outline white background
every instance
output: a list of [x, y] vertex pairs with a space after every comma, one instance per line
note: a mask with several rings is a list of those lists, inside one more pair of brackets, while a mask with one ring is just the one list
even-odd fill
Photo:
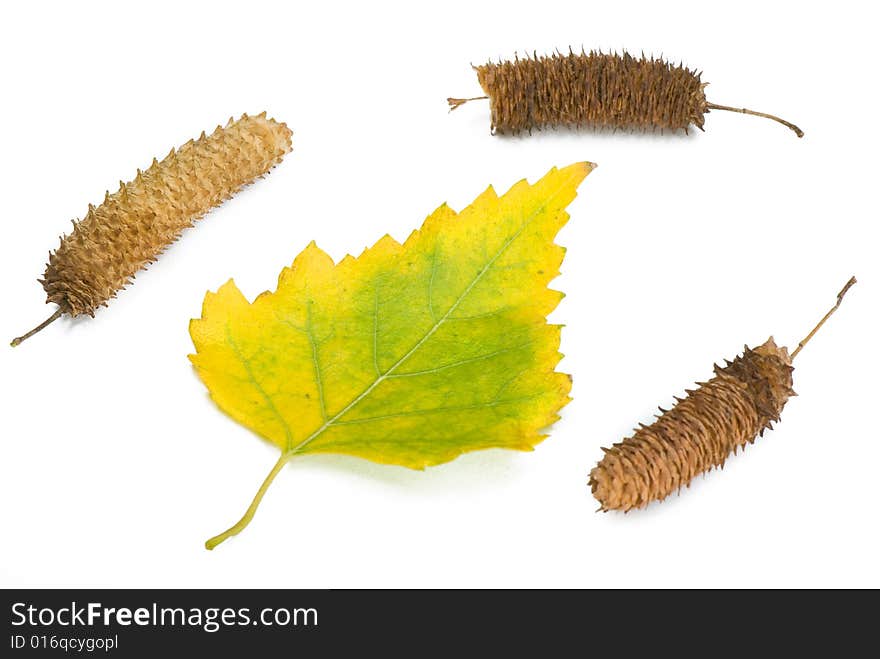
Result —
[[[52, 313], [36, 280], [67, 223], [156, 156], [236, 114], [266, 110], [294, 129], [294, 150], [272, 174], [205, 218], [94, 319], [60, 321], [19, 348], [0, 348], [3, 406], [0, 421], [0, 583], [9, 586], [280, 586], [284, 587], [439, 586], [880, 586], [877, 473], [880, 457], [877, 416], [878, 258], [875, 14], [865, 3], [741, 2], [446, 2], [418, 3], [13, 3], [0, 21], [3, 218], [0, 336], [11, 339]], [[401, 241], [443, 200], [460, 209], [491, 183], [501, 192], [518, 180], [579, 159], [600, 163], [581, 187], [559, 241], [570, 249], [555, 287], [568, 293], [551, 320], [565, 323], [562, 370], [574, 374], [574, 398], [548, 440], [532, 453], [485, 451], [421, 473], [338, 456], [299, 458], [279, 476], [249, 529], [209, 554], [201, 543], [237, 519], [276, 458], [276, 450], [216, 410], [189, 364], [188, 319], [199, 314], [203, 294], [232, 276], [250, 298], [275, 285], [277, 273], [312, 239], [337, 259], [371, 244], [387, 231]], [[445, 98], [481, 93], [470, 64], [529, 50], [547, 52], [570, 45], [661, 54], [704, 71], [710, 100], [777, 113], [802, 125], [804, 140], [770, 121], [715, 111], [691, 137], [558, 132], [511, 140], [491, 136], [485, 102], [447, 113]], [[585, 481], [603, 446], [620, 439], [721, 361], [772, 335], [791, 347], [814, 325], [851, 273], [860, 277], [842, 308], [797, 360], [796, 390], [777, 429], [678, 496], [630, 515], [598, 514]]]

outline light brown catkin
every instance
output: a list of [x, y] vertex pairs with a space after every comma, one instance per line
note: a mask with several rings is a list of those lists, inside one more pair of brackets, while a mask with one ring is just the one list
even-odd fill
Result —
[[159, 161], [154, 159], [151, 166], [127, 183], [121, 182], [117, 192], [106, 194], [103, 203], [96, 207], [89, 205], [87, 214], [61, 242], [57, 250], [51, 253], [41, 282], [47, 294], [47, 302], [55, 302], [59, 308], [47, 322], [11, 343], [16, 345], [61, 315], [93, 315], [98, 307], [104, 305], [132, 280], [136, 273], [153, 261], [193, 223], [246, 185], [263, 176], [291, 150], [291, 132], [286, 125], [269, 118], [264, 112], [256, 116], [243, 115], [237, 122], [231, 118], [225, 127], [218, 126], [213, 133], [188, 142]]

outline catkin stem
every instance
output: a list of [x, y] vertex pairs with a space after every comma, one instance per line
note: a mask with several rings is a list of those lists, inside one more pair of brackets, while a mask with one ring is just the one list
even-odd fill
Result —
[[807, 343], [809, 342], [822, 326], [833, 314], [840, 306], [846, 293], [857, 281], [853, 275], [848, 281], [838, 294], [836, 303], [823, 317], [819, 322], [805, 338], [799, 342], [798, 346], [791, 354], [792, 361]]
[[787, 127], [796, 133], [799, 138], [804, 137], [804, 132], [797, 126], [777, 116], [744, 108], [738, 108], [711, 103], [707, 103], [706, 107], [711, 110], [721, 110], [739, 113], [771, 119]]
[[464, 98], [456, 98], [450, 97], [446, 99], [450, 107], [450, 112], [456, 109], [462, 105], [470, 101], [478, 100], [482, 100], [489, 99], [489, 96], [478, 96], [480, 97]]
[[250, 522], [253, 518], [260, 504], [263, 497], [277, 475], [287, 463], [292, 455], [292, 452], [284, 452], [273, 467], [258, 490], [246, 512], [238, 522], [225, 531], [211, 538], [205, 542], [206, 549], [211, 550], [229, 538], [241, 532]]
[[13, 347], [17, 346], [30, 337], [39, 332], [46, 327], [59, 318], [60, 318], [64, 311], [63, 307], [59, 307], [50, 317], [28, 332], [23, 335], [13, 339], [10, 344]]

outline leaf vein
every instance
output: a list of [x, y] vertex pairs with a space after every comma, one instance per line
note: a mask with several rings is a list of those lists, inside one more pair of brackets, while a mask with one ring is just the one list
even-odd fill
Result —
[[327, 415], [325, 405], [323, 381], [319, 361], [317, 344], [313, 333], [311, 309], [312, 300], [307, 298], [307, 316], [306, 333], [308, 337], [311, 348], [317, 388], [318, 392], [320, 410], [323, 421], [327, 422]]
[[524, 374], [528, 369], [522, 369], [503, 383], [494, 396], [493, 400], [498, 400], [511, 384]]
[[466, 316], [453, 316], [448, 319], [450, 321], [465, 321], [496, 317], [512, 309], [512, 307], [508, 306], [491, 311], [483, 313]]
[[273, 399], [265, 390], [256, 378], [248, 360], [241, 351], [233, 337], [228, 322], [225, 327], [227, 340], [233, 353], [243, 366], [248, 377], [248, 381], [252, 384], [264, 400], [266, 404], [281, 425], [285, 433], [287, 450], [290, 451], [293, 444], [293, 437], [289, 426], [274, 403]]
[[360, 424], [402, 417], [426, 415], [436, 413], [454, 411], [467, 411], [491, 408], [497, 407], [502, 405], [520, 402], [537, 398], [541, 394], [532, 394], [514, 398], [501, 400], [495, 400], [469, 405], [439, 407], [406, 411], [384, 415], [354, 419], [346, 421], [336, 421], [329, 424], [331, 427]]
[[503, 354], [530, 347], [532, 343], [528, 342], [523, 344], [495, 351], [474, 357], [460, 360], [434, 368], [411, 372], [397, 373], [387, 376], [389, 378], [399, 378], [419, 376], [430, 374], [453, 368], [467, 364], [485, 360]]
[[381, 373], [378, 362], [378, 326], [379, 318], [378, 314], [379, 304], [379, 296], [378, 283], [376, 286], [374, 303], [373, 322], [373, 361], [376, 375], [381, 377]]
[[436, 323], [437, 321], [433, 298], [434, 290], [434, 284], [436, 272], [437, 260], [437, 246], [436, 244], [432, 256], [431, 276], [429, 281], [428, 300], [429, 311], [432, 321]]

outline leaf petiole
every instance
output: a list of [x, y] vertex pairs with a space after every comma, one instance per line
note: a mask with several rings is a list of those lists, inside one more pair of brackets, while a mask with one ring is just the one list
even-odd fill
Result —
[[227, 539], [239, 533], [246, 528], [255, 515], [256, 511], [260, 504], [263, 497], [275, 478], [290, 459], [295, 454], [294, 451], [283, 452], [263, 482], [245, 513], [239, 521], [227, 530], [209, 539], [205, 543], [206, 549], [212, 550]]

